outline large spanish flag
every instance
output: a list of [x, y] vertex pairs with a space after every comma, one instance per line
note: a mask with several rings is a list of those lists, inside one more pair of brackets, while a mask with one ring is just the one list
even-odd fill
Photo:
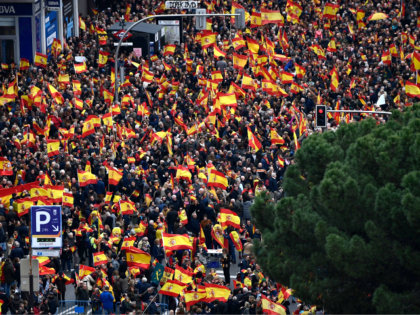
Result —
[[238, 50], [242, 48], [246, 48], [246, 41], [241, 37], [237, 37], [233, 39], [232, 40], [232, 44], [235, 50]]
[[117, 170], [110, 168], [108, 170], [108, 176], [109, 184], [117, 186], [123, 176], [122, 172], [120, 172]]
[[184, 289], [187, 285], [188, 284], [185, 284], [176, 280], [167, 280], [167, 282], [163, 285], [158, 293], [164, 295], [166, 295], [174, 297], [178, 297], [178, 296]]
[[262, 25], [261, 17], [261, 13], [259, 13], [253, 10], [251, 15], [251, 19], [250, 28], [254, 28], [259, 27]]
[[60, 186], [44, 185], [44, 188], [48, 188], [49, 197], [51, 202], [57, 203], [61, 203], [64, 191], [64, 186]]
[[206, 283], [205, 286], [207, 297], [206, 302], [209, 303], [215, 300], [224, 301], [222, 302], [227, 302], [228, 299], [230, 294], [231, 294], [231, 290], [228, 288], [224, 286]]
[[281, 73], [281, 80], [283, 84], [293, 83], [293, 79], [294, 75], [288, 72], [284, 71], [282, 72]]
[[95, 129], [94, 124], [90, 121], [86, 121], [83, 123], [82, 132], [82, 138], [84, 138], [90, 135], [95, 133]]
[[36, 53], [34, 63], [34, 65], [38, 67], [47, 68], [47, 64], [48, 56], [44, 54], [37, 52]]
[[144, 269], [148, 269], [150, 265], [151, 255], [135, 247], [131, 247], [127, 250], [126, 251], [126, 255], [127, 265], [130, 267], [134, 266], [137, 267]]
[[189, 240], [189, 239], [188, 235], [178, 235], [174, 234], [162, 233], [163, 245], [165, 249], [165, 251], [182, 250], [182, 249], [193, 250], [193, 248]]
[[99, 266], [103, 264], [107, 264], [108, 261], [104, 253], [105, 252], [96, 252], [98, 253], [93, 253], [94, 262], [94, 266]]
[[175, 271], [175, 272], [174, 280], [180, 281], [181, 282], [187, 284], [191, 283], [192, 281], [193, 272], [185, 269], [177, 265]]
[[225, 175], [221, 172], [212, 169], [209, 174], [208, 180], [207, 187], [216, 187], [226, 190], [228, 186], [228, 181]]
[[415, 84], [409, 81], [406, 81], [405, 87], [405, 91], [406, 95], [412, 98], [418, 97], [419, 99], [420, 97], [420, 88]]
[[39, 199], [40, 198], [44, 197], [49, 198], [49, 195], [48, 190], [45, 189], [41, 187], [37, 186], [36, 187], [32, 187], [29, 192], [30, 192], [31, 200], [34, 201], [38, 201]]
[[414, 51], [412, 55], [412, 59], [411, 60], [414, 65], [415, 70], [420, 70], [420, 54], [418, 52]]
[[242, 88], [245, 89], [249, 89], [255, 92], [258, 87], [258, 86], [252, 78], [252, 77], [246, 74], [244, 74], [242, 80]]
[[184, 167], [180, 165], [177, 167], [176, 178], [183, 179], [190, 181], [191, 181], [191, 177], [192, 177], [191, 173], [187, 167]]
[[78, 74], [85, 73], [83, 72], [88, 72], [87, 66], [85, 62], [84, 62], [80, 64], [74, 64], [75, 72]]
[[124, 215], [129, 215], [133, 214], [135, 209], [135, 205], [133, 202], [126, 200], [120, 200], [120, 204], [121, 214]]
[[61, 93], [56, 90], [51, 84], [47, 83], [47, 87], [51, 95], [54, 99], [57, 104], [62, 104], [64, 103], [64, 99]]
[[65, 206], [70, 207], [70, 208], [74, 206], [74, 198], [72, 193], [65, 193], [64, 191], [62, 198], [62, 205]]
[[226, 55], [226, 53], [221, 50], [216, 46], [214, 46], [214, 56], [218, 57], [217, 58], [221, 57], [225, 57]]
[[96, 176], [90, 172], [78, 170], [78, 177], [79, 185], [80, 187], [84, 187], [90, 184], [96, 184], [97, 182]]
[[264, 313], [267, 314], [273, 314], [286, 315], [286, 309], [283, 305], [277, 304], [274, 302], [268, 299], [267, 298], [266, 296], [262, 295], [261, 294], [262, 308]]
[[273, 11], [266, 9], [262, 8], [261, 11], [262, 26], [263, 25], [264, 25], [272, 23], [277, 24], [284, 25], [284, 19], [280, 12], [281, 11]]
[[52, 157], [59, 154], [60, 144], [60, 140], [47, 139], [47, 147], [48, 157]]
[[21, 71], [28, 70], [30, 66], [29, 60], [24, 58], [21, 58], [20, 60], [19, 71]]
[[239, 229], [241, 228], [240, 223], [240, 219], [238, 215], [234, 212], [228, 209], [226, 209], [222, 208], [220, 211], [220, 216], [219, 221], [221, 225], [224, 229], [228, 227], [229, 226]]
[[190, 307], [195, 304], [199, 302], [205, 301], [207, 297], [207, 293], [206, 291], [202, 292], [192, 291], [186, 291], [184, 296], [185, 300], [185, 303], [187, 307]]

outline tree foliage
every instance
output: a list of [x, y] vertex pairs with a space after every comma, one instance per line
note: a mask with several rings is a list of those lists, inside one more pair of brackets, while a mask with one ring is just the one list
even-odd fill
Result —
[[313, 135], [303, 142], [302, 148], [297, 152], [295, 163], [289, 166], [284, 179], [285, 198], [275, 205], [269, 202], [267, 197], [257, 198], [252, 208], [253, 217], [262, 234], [263, 241], [254, 246], [258, 262], [270, 277], [295, 290], [295, 295], [310, 304], [323, 305], [328, 313], [420, 313], [420, 105], [416, 104], [403, 113], [395, 111], [386, 124], [376, 125], [376, 120], [368, 119], [358, 123], [341, 126], [337, 131]]

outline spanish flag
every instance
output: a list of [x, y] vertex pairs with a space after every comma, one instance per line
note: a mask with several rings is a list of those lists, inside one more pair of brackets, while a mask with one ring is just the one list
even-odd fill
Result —
[[191, 181], [192, 174], [191, 173], [187, 167], [184, 167], [180, 165], [177, 167], [176, 178], [183, 179], [189, 181]]
[[93, 253], [94, 263], [94, 267], [99, 266], [103, 264], [107, 264], [107, 259], [104, 253], [105, 252], [96, 252], [98, 253]]
[[331, 77], [330, 88], [335, 92], [338, 87], [339, 83], [339, 79], [337, 69], [336, 71], [335, 65], [334, 67], [331, 71]]
[[133, 202], [129, 201], [120, 200], [120, 204], [121, 214], [124, 215], [130, 215], [134, 213], [135, 208], [135, 204]]
[[145, 69], [144, 69], [142, 74], [142, 78], [141, 78], [143, 82], [148, 82], [148, 83], [152, 82], [154, 78], [154, 74], [151, 72]]
[[267, 297], [263, 295], [261, 295], [262, 307], [263, 311], [265, 314], [282, 315], [286, 315], [286, 308], [282, 305], [276, 303], [271, 300], [267, 299]]
[[60, 73], [58, 78], [58, 82], [61, 84], [70, 84], [70, 79], [69, 74], [62, 74]]
[[206, 300], [207, 296], [207, 295], [206, 291], [202, 292], [194, 291], [186, 291], [184, 296], [185, 302], [185, 303], [188, 308], [195, 304]]
[[185, 210], [184, 209], [180, 211], [179, 210], [178, 215], [179, 219], [181, 223], [185, 225], [188, 224], [188, 218]]
[[65, 206], [70, 207], [70, 208], [74, 206], [74, 198], [72, 193], [67, 193], [63, 192], [62, 201], [62, 205]]
[[239, 229], [241, 228], [240, 223], [240, 219], [238, 215], [234, 212], [228, 209], [223, 209], [223, 207], [220, 211], [220, 216], [219, 221], [221, 225], [224, 229], [228, 227], [229, 226]]
[[20, 217], [28, 213], [30, 207], [34, 205], [34, 200], [31, 199], [33, 198], [24, 198], [22, 199], [18, 199], [17, 201], [18, 217]]
[[117, 170], [110, 168], [108, 170], [108, 180], [110, 185], [118, 185], [118, 184], [123, 176], [122, 172], [120, 172]]
[[45, 189], [41, 187], [37, 186], [36, 187], [32, 187], [29, 192], [30, 192], [31, 200], [33, 201], [37, 201], [42, 197], [50, 198], [49, 197], [49, 195], [48, 190]]
[[74, 97], [73, 102], [74, 107], [79, 110], [83, 110], [83, 101], [80, 99], [76, 97]]
[[82, 132], [82, 138], [84, 138], [90, 135], [95, 133], [95, 129], [94, 124], [90, 121], [86, 121], [83, 123]]
[[272, 23], [282, 25], [284, 25], [284, 19], [280, 12], [281, 11], [273, 11], [266, 9], [262, 8], [261, 11], [262, 26], [263, 25], [264, 25]]
[[48, 56], [44, 54], [42, 54], [38, 52], [36, 52], [34, 63], [35, 66], [43, 68], [47, 68], [47, 64]]
[[282, 168], [284, 168], [284, 164], [285, 160], [279, 156], [278, 157], [279, 166]]
[[45, 266], [39, 266], [39, 275], [45, 275], [49, 274], [53, 275], [57, 273], [56, 272], [54, 268], [50, 268]]
[[97, 184], [97, 180], [95, 175], [89, 172], [78, 170], [78, 177], [79, 185], [80, 187], [84, 187], [90, 184]]
[[228, 248], [229, 244], [228, 240], [224, 238], [223, 233], [223, 229], [221, 225], [220, 224], [215, 224], [213, 227], [213, 231], [212, 229], [211, 234], [214, 240], [223, 248]]
[[150, 204], [153, 200], [151, 196], [149, 195], [151, 194], [146, 194], [145, 197], [145, 202], [147, 206], [148, 208]]
[[201, 43], [202, 49], [203, 49], [215, 46], [216, 42], [216, 35], [219, 33], [214, 33], [210, 31], [206, 31], [205, 33], [204, 31], [201, 37]]
[[340, 6], [336, 4], [326, 3], [324, 8], [323, 15], [324, 18], [332, 19], [336, 18], [336, 14], [337, 14], [340, 7]]
[[248, 126], [247, 130], [248, 134], [248, 140], [249, 144], [248, 145], [253, 149], [257, 151], [261, 149], [262, 147], [261, 143], [260, 142], [255, 136], [252, 132], [250, 128]]
[[213, 284], [205, 283], [205, 288], [207, 295], [207, 297], [206, 302], [209, 303], [216, 300], [224, 302], [228, 302], [227, 301], [231, 293], [231, 291], [228, 287]]
[[281, 80], [283, 84], [293, 83], [293, 79], [294, 75], [288, 72], [284, 71], [282, 72], [281, 73]]
[[48, 139], [47, 142], [47, 147], [48, 157], [52, 157], [59, 154], [60, 144], [60, 140], [56, 140]]
[[405, 91], [406, 95], [412, 98], [416, 98], [416, 97], [420, 98], [420, 88], [415, 84], [409, 81], [406, 81], [405, 87]]
[[[48, 186], [49, 197], [51, 202], [57, 203], [61, 203], [64, 191], [64, 186]], [[47, 185], [44, 185], [44, 188], [47, 188]]]
[[193, 271], [185, 270], [185, 269], [177, 265], [175, 270], [175, 274], [174, 279], [175, 280], [179, 281], [185, 284], [188, 284], [192, 282]]
[[188, 235], [178, 235], [174, 234], [162, 233], [163, 244], [165, 251], [182, 250], [182, 249], [193, 250], [193, 248], [189, 240], [189, 239]]
[[271, 143], [274, 144], [284, 144], [285, 142], [282, 137], [278, 135], [278, 133], [274, 130], [276, 129], [270, 128], [271, 129], [270, 131]]
[[232, 40], [232, 44], [235, 50], [238, 50], [242, 48], [246, 48], [246, 41], [241, 37], [237, 37], [233, 39]]
[[100, 67], [104, 67], [106, 64], [108, 60], [108, 57], [110, 53], [108, 52], [106, 52], [101, 50], [99, 51], [98, 66]]
[[253, 10], [251, 15], [251, 19], [250, 28], [254, 28], [259, 27], [262, 25], [261, 14]]
[[209, 174], [208, 180], [207, 187], [215, 187], [223, 189], [221, 190], [226, 190], [228, 186], [228, 181], [225, 175], [221, 172], [212, 169]]
[[86, 63], [84, 62], [80, 64], [74, 64], [74, 68], [76, 73], [79, 74], [86, 72], [88, 72]]
[[49, 91], [51, 95], [54, 99], [57, 104], [62, 104], [64, 103], [64, 99], [61, 93], [56, 90], [52, 85], [48, 83], [47, 86]]
[[132, 236], [134, 237], [128, 237], [124, 238], [124, 241], [123, 239], [121, 250], [129, 250], [130, 247], [134, 245], [134, 243], [136, 240], [136, 236]]
[[221, 50], [215, 45], [213, 49], [214, 49], [214, 56], [218, 58], [221, 57], [225, 57], [226, 55], [226, 53]]
[[126, 255], [127, 265], [130, 267], [134, 267], [132, 266], [138, 267], [144, 269], [148, 269], [150, 265], [151, 258], [150, 254], [147, 253], [135, 247], [131, 247], [126, 251]]
[[143, 221], [141, 221], [138, 227], [133, 229], [135, 230], [137, 236], [139, 237], [143, 236], [145, 232], [147, 227], [148, 227], [148, 224]]
[[229, 235], [236, 249], [237, 249], [240, 253], [243, 249], [242, 243], [237, 232], [235, 231], [231, 231]]
[[255, 92], [258, 87], [258, 86], [252, 78], [252, 77], [246, 74], [244, 74], [242, 80], [242, 88], [245, 89], [249, 89]]
[[39, 261], [39, 266], [44, 266], [50, 262], [50, 259], [47, 257], [38, 256], [34, 256], [31, 258], [36, 259]]
[[414, 51], [412, 54], [412, 62], [414, 66], [415, 71], [416, 70], [420, 70], [420, 54], [418, 52]]
[[250, 38], [248, 38], [247, 41], [248, 48], [252, 53], [257, 54], [259, 50], [259, 44], [257, 40], [254, 40]]
[[246, 65], [248, 61], [248, 56], [245, 55], [245, 56], [234, 53], [233, 54], [233, 66], [235, 69], [242, 70]]
[[221, 107], [222, 106], [237, 107], [237, 102], [235, 93], [228, 93], [226, 94], [220, 93], [218, 96]]
[[79, 272], [79, 277], [82, 279], [86, 276], [94, 272], [95, 272], [95, 268], [84, 265], [80, 265]]
[[187, 284], [185, 284], [179, 281], [175, 280], [167, 280], [167, 282], [163, 285], [158, 293], [164, 295], [166, 295], [174, 297], [178, 297], [181, 292], [187, 287]]
[[169, 44], [164, 47], [164, 56], [171, 55], [173, 55], [175, 50], [176, 46], [172, 44]]
[[28, 70], [30, 65], [29, 60], [24, 58], [21, 58], [20, 60], [19, 71], [21, 71]]

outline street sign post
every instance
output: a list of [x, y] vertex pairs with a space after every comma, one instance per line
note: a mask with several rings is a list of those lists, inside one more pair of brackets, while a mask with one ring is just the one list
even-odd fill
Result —
[[41, 248], [62, 247], [62, 221], [61, 206], [31, 206], [31, 248]]

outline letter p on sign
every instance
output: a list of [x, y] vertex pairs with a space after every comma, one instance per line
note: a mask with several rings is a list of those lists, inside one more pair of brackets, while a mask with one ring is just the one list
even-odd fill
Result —
[[[51, 218], [50, 214], [46, 211], [39, 211], [37, 212], [36, 213], [36, 232], [40, 232], [41, 230], [41, 225], [46, 224], [50, 222]], [[45, 220], [41, 220], [41, 217], [45, 217]]]

